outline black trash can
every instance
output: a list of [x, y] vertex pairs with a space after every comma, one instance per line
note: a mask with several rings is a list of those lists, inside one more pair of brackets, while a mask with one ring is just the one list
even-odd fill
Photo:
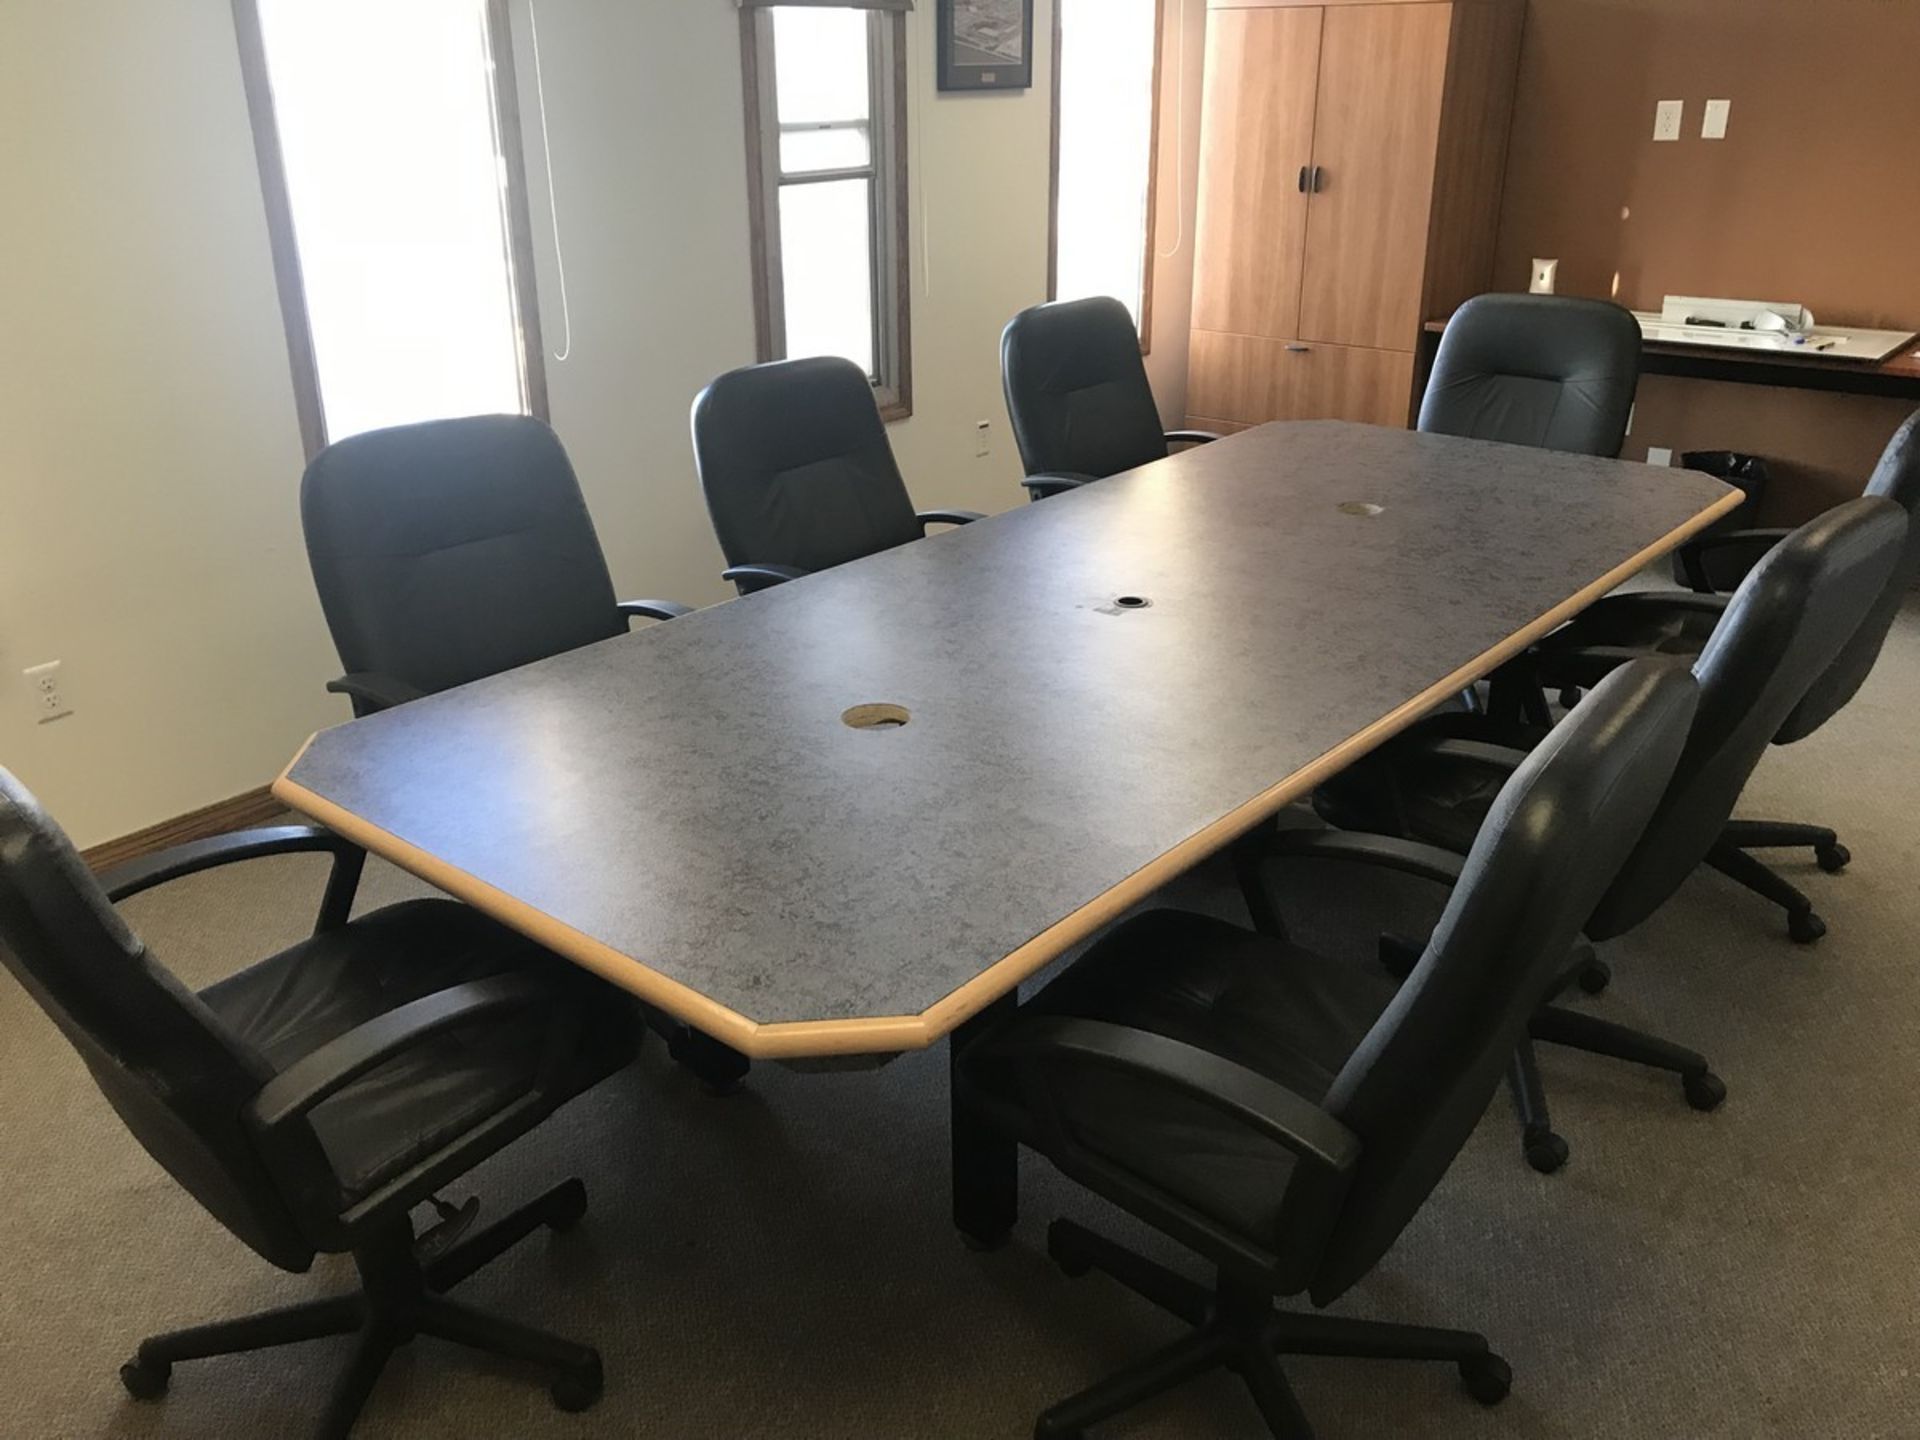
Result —
[[[1745, 493], [1741, 504], [1702, 533], [1709, 535], [1753, 527], [1769, 477], [1769, 467], [1764, 457], [1728, 451], [1690, 451], [1679, 456], [1681, 468], [1703, 472], [1741, 489]], [[1763, 544], [1726, 546], [1705, 553], [1706, 575], [1716, 591], [1732, 591], [1769, 548]], [[1675, 581], [1684, 585], [1689, 583], [1678, 551], [1671, 560]]]

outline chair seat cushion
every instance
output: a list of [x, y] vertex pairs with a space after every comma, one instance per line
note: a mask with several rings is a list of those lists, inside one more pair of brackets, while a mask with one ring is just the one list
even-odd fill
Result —
[[[1322, 784], [1313, 794], [1313, 807], [1323, 820], [1340, 829], [1390, 835], [1423, 842], [1462, 855], [1469, 852], [1510, 771], [1471, 760], [1426, 753], [1425, 742], [1438, 738], [1480, 739], [1477, 715], [1451, 714], [1421, 723]], [[1503, 743], [1513, 740], [1513, 727], [1486, 725]]]
[[[632, 1009], [597, 980], [466, 906], [442, 899], [400, 903], [308, 939], [202, 991], [203, 1001], [278, 1072], [342, 1034], [406, 1003], [463, 983], [505, 973], [530, 972], [550, 978], [558, 1003], [573, 1007], [584, 1024], [560, 1088], [563, 1095], [576, 1094], [627, 1063], [635, 1045]], [[343, 1210], [531, 1090], [554, 1014], [526, 1012], [442, 1033], [382, 1064], [313, 1109], [312, 1124], [336, 1178]]]
[[1726, 596], [1704, 596], [1689, 592], [1637, 592], [1604, 599], [1535, 646], [1534, 659], [1541, 682], [1549, 686], [1597, 683], [1602, 674], [1580, 663], [1575, 652], [1591, 648], [1623, 653], [1621, 659], [1644, 654], [1696, 657], [1703, 651], [1726, 607]]
[[[1232, 1060], [1317, 1103], [1396, 992], [1396, 982], [1377, 966], [1339, 962], [1205, 915], [1163, 909], [1138, 916], [1117, 927], [1035, 997], [1008, 1026], [969, 1053], [968, 1065], [981, 1085], [1003, 1098], [1017, 1095], [1017, 1081], [993, 1062], [994, 1040], [1015, 1037], [1022, 1022], [1039, 1015], [1084, 1017], [1157, 1033]], [[1054, 1096], [1078, 1141], [1265, 1247], [1273, 1246], [1279, 1210], [1293, 1164], [1290, 1153], [1209, 1107], [1129, 1076], [1106, 1070], [1065, 1075]]]

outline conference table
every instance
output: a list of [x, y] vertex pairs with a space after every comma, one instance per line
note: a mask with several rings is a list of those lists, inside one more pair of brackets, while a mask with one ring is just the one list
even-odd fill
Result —
[[[273, 787], [282, 802], [750, 1058], [843, 1063], [966, 1040], [1010, 1010], [1022, 981], [1737, 505], [1739, 492], [1699, 473], [1332, 422], [1266, 424], [1060, 496], [315, 734]], [[955, 1220], [983, 1242], [1004, 1236], [1014, 1220], [1015, 1150], [955, 1112]]]

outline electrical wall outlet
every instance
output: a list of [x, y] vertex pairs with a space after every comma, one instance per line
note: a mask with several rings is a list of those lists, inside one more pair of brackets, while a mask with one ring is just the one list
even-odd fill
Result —
[[1656, 122], [1653, 139], [1658, 142], [1676, 142], [1680, 140], [1684, 119], [1684, 100], [1664, 100], [1657, 103]]
[[1702, 139], [1719, 140], [1726, 138], [1730, 111], [1730, 99], [1713, 99], [1706, 102], [1703, 120]]
[[35, 718], [40, 723], [46, 723], [72, 714], [72, 707], [67, 701], [60, 676], [61, 662], [53, 661], [24, 669], [22, 674], [28, 688]]
[[988, 420], [983, 419], [976, 422], [975, 431], [975, 443], [974, 454], [976, 458], [984, 458], [990, 454], [990, 424]]
[[1673, 450], [1667, 447], [1648, 447], [1646, 464], [1657, 466], [1672, 466]]

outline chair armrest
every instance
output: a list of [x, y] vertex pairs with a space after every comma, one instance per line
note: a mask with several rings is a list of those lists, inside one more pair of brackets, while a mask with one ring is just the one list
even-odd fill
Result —
[[363, 672], [343, 676], [327, 683], [327, 692], [347, 695], [356, 701], [356, 714], [370, 714], [421, 698], [427, 693], [416, 686], [392, 676], [370, 672]]
[[1693, 591], [1703, 594], [1717, 594], [1705, 570], [1705, 555], [1710, 551], [1736, 546], [1752, 546], [1760, 550], [1770, 549], [1792, 533], [1787, 528], [1749, 528], [1703, 534], [1683, 544], [1678, 552], [1687, 583]]
[[1354, 1169], [1362, 1149], [1357, 1136], [1313, 1103], [1283, 1085], [1237, 1063], [1190, 1044], [1144, 1030], [1077, 1017], [1045, 1016], [1015, 1020], [1005, 1041], [987, 1043], [1030, 1075], [1044, 1065], [1065, 1061], [1128, 1073], [1171, 1088], [1224, 1114], [1298, 1155], [1340, 1175]]
[[920, 522], [923, 532], [931, 525], [942, 524], [960, 526], [986, 518], [986, 513], [972, 510], [936, 508], [936, 509], [916, 512], [916, 519]]
[[340, 927], [349, 919], [366, 859], [366, 850], [330, 831], [307, 823], [240, 830], [185, 843], [113, 867], [98, 878], [110, 901], [116, 903], [170, 881], [227, 864], [271, 856], [306, 853], [329, 853], [334, 859], [313, 929], [316, 934]]
[[241, 830], [183, 843], [114, 867], [100, 875], [99, 882], [110, 900], [116, 903], [170, 881], [231, 863], [277, 855], [308, 853], [330, 853], [338, 859], [365, 854], [358, 846], [320, 827], [304, 823]]
[[1169, 444], [1180, 443], [1200, 444], [1213, 442], [1223, 438], [1219, 433], [1199, 430], [1180, 429], [1165, 432], [1165, 439]]
[[693, 613], [695, 607], [674, 601], [655, 599], [617, 601], [617, 608], [622, 615], [630, 618], [637, 617], [665, 621]]
[[449, 1029], [500, 1017], [551, 1003], [551, 991], [531, 974], [514, 974], [463, 983], [409, 1002], [341, 1034], [296, 1061], [271, 1079], [247, 1106], [246, 1118], [257, 1133], [270, 1137], [385, 1061]]
[[741, 596], [806, 576], [810, 572], [796, 567], [767, 564], [745, 564], [728, 567], [723, 573], [722, 578], [735, 584]]
[[[1388, 869], [1449, 886], [1458, 883], [1464, 862], [1460, 856], [1423, 842], [1360, 831], [1300, 828], [1277, 831], [1263, 841], [1256, 859], [1321, 859], [1368, 865]], [[1446, 740], [1437, 742], [1435, 747], [1474, 743]]]
[[1026, 476], [1021, 482], [1028, 491], [1032, 501], [1066, 492], [1092, 482], [1099, 477], [1075, 472], [1048, 472]]

